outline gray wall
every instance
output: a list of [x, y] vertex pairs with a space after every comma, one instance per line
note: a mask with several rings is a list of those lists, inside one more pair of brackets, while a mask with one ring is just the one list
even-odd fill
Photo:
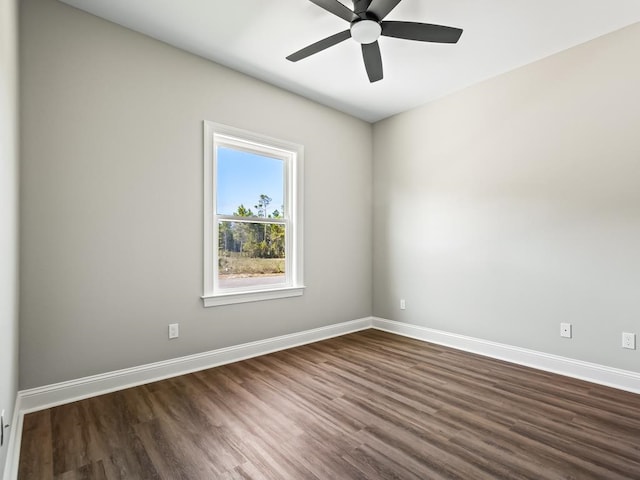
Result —
[[[620, 349], [621, 331], [640, 331], [640, 248], [640, 142], [637, 136], [640, 125], [640, 67], [632, 60], [640, 46], [640, 26], [634, 26], [493, 79], [433, 103], [379, 123], [372, 128], [367, 124], [51, 0], [21, 1], [21, 258], [20, 387], [28, 388], [345, 321], [372, 314], [383, 317], [639, 372], [639, 352]], [[202, 291], [202, 119], [217, 121], [306, 145], [305, 244], [306, 294], [299, 298], [204, 309], [199, 298]], [[9, 253], [15, 250], [10, 187], [2, 192]], [[11, 379], [15, 349], [3, 334], [3, 362]], [[574, 339], [559, 338], [560, 321], [574, 323]], [[167, 324], [181, 323], [181, 339], [167, 341]], [[0, 293], [11, 301], [16, 293], [9, 282]], [[2, 274], [13, 280], [15, 272], [3, 265]], [[399, 298], [407, 299], [407, 311], [398, 310]], [[15, 394], [14, 381], [7, 386], [8, 398]]]
[[[18, 232], [17, 173], [18, 168], [17, 151], [17, 73], [16, 42], [17, 30], [16, 1], [11, 0], [0, 2], [0, 333], [0, 409], [4, 409], [10, 423], [15, 401], [18, 382], [18, 304], [17, 281], [17, 236]], [[0, 449], [0, 476], [3, 472], [7, 451], [7, 442]]]
[[[21, 126], [22, 130], [21, 229], [21, 303], [20, 386], [24, 389], [341, 322], [370, 315], [372, 306], [371, 256], [372, 126], [366, 123], [51, 0], [21, 1]], [[205, 118], [305, 145], [305, 293], [303, 297], [205, 309], [202, 305], [202, 122]], [[167, 324], [180, 322], [180, 339], [168, 341]]]
[[[640, 62], [634, 61], [640, 48], [640, 24], [635, 25], [472, 87], [428, 105], [378, 123], [374, 128], [374, 315], [629, 370], [640, 371], [640, 351], [621, 350], [621, 331], [640, 332]], [[559, 323], [565, 321], [574, 324], [574, 339], [559, 338]], [[407, 310], [399, 311], [399, 298], [406, 298]]]

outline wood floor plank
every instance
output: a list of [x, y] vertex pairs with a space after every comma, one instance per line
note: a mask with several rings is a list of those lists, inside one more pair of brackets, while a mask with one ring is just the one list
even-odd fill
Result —
[[27, 478], [36, 478], [42, 480], [53, 480], [53, 445], [50, 410], [44, 410], [24, 416], [19, 468], [20, 474]]
[[19, 471], [19, 480], [181, 480], [219, 480], [430, 479], [502, 479], [535, 480], [640, 479], [640, 396], [375, 330], [368, 330], [25, 415]]

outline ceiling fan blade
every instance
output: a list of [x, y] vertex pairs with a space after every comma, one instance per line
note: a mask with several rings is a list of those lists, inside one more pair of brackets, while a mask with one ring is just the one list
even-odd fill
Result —
[[412, 22], [388, 21], [381, 22], [382, 30], [382, 35], [390, 37], [427, 42], [444, 43], [457, 43], [463, 31], [462, 29], [438, 25]]
[[351, 37], [351, 33], [350, 30], [345, 30], [314, 43], [286, 57], [288, 61], [296, 62], [321, 51], [337, 44]]
[[336, 0], [308, 0], [313, 3], [350, 23], [354, 18], [354, 13], [348, 8], [338, 1]]
[[378, 42], [377, 41], [369, 44], [362, 44], [362, 50], [364, 62], [368, 77], [371, 83], [381, 80], [383, 77], [383, 71], [381, 55]]
[[362, 17], [366, 14], [367, 9], [368, 9], [372, 1], [373, 0], [354, 0], [354, 13], [359, 16]]
[[400, 2], [402, 0], [373, 0], [370, 6], [368, 11], [372, 13], [380, 20], [384, 19]]

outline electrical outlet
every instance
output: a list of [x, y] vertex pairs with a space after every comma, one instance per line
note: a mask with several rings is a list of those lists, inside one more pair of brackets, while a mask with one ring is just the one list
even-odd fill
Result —
[[622, 347], [626, 349], [630, 349], [635, 350], [636, 346], [636, 342], [635, 333], [629, 333], [623, 332], [622, 335]]
[[174, 324], [170, 324], [169, 327], [169, 339], [174, 339], [179, 337], [179, 325], [180, 324], [176, 323]]
[[401, 310], [405, 310], [406, 308], [406, 304], [405, 299], [400, 299], [400, 308]]
[[569, 323], [561, 323], [560, 326], [560, 336], [563, 337], [568, 338], [572, 338], [572, 325]]

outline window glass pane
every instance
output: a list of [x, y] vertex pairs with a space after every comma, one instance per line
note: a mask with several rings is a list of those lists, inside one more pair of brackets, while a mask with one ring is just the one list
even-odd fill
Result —
[[226, 147], [217, 146], [217, 170], [216, 205], [218, 214], [229, 215], [268, 217], [282, 215], [284, 207], [284, 164], [283, 160], [242, 151]]
[[218, 221], [218, 284], [221, 289], [266, 286], [286, 283], [285, 260], [285, 225], [273, 223], [263, 223]]

